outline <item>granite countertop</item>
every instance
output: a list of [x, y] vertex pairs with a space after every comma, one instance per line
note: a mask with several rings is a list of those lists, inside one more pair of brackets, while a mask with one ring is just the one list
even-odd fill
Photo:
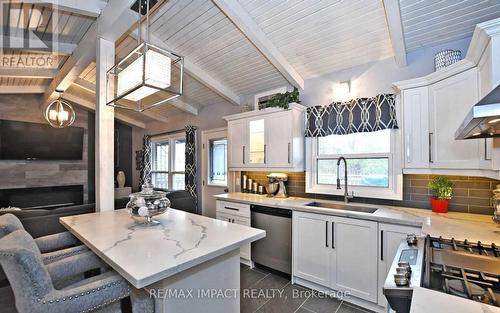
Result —
[[458, 240], [480, 241], [484, 243], [500, 243], [500, 225], [493, 222], [491, 216], [485, 215], [451, 212], [444, 214], [440, 214], [434, 213], [430, 210], [400, 207], [377, 205], [350, 203], [349, 205], [379, 208], [374, 214], [367, 213], [306, 206], [306, 204], [315, 201], [327, 202], [343, 204], [343, 202], [294, 197], [284, 198], [271, 198], [264, 195], [260, 195], [243, 193], [229, 193], [214, 196], [216, 199], [249, 204], [256, 204], [274, 207], [291, 209], [297, 211], [311, 212], [332, 215], [362, 219], [395, 224], [410, 226], [422, 227], [422, 233], [437, 237], [441, 236], [445, 238], [454, 238]]
[[500, 308], [451, 295], [420, 287], [414, 287], [413, 292], [410, 313], [446, 312], [461, 313], [500, 313]]
[[141, 288], [156, 282], [238, 248], [243, 245], [265, 237], [265, 231], [172, 209], [154, 218], [162, 224], [156, 226], [146, 227], [140, 225], [131, 217], [126, 209], [122, 209], [109, 212], [103, 212], [63, 217], [59, 221], [95, 253], [137, 288]]

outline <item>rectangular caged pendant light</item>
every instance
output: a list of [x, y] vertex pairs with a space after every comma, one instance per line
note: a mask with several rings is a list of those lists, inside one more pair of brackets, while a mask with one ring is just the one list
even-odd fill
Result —
[[145, 42], [140, 45], [122, 60], [110, 69], [107, 74], [107, 82], [108, 94], [113, 95], [113, 98], [107, 101], [107, 105], [141, 112], [145, 110], [166, 102], [182, 95], [183, 58], [175, 54]]
[[[149, 12], [150, 0], [138, 0], [135, 5], [139, 16], [138, 21], [139, 28], [138, 46], [123, 59], [113, 66], [107, 73], [106, 85], [108, 98], [107, 105], [120, 108], [141, 112], [183, 95], [183, 57], [164, 49], [149, 43]], [[141, 36], [141, 14], [146, 14], [146, 40], [140, 44]]]

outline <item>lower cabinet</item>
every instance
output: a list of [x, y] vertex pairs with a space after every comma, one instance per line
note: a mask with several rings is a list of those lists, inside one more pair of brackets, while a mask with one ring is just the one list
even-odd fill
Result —
[[401, 242], [409, 234], [421, 235], [421, 228], [381, 223], [353, 218], [347, 218], [311, 213], [294, 211], [293, 216], [293, 276], [338, 291], [346, 292], [355, 297], [366, 300], [384, 307], [387, 305], [382, 289], [388, 272]]
[[335, 217], [331, 219], [332, 227], [332, 244], [333, 258], [332, 262], [333, 268], [331, 288], [340, 291], [345, 291], [354, 296], [373, 302], [377, 302], [377, 222], [361, 220], [350, 218], [343, 218]]
[[[250, 217], [250, 206], [246, 204], [234, 203], [223, 201], [217, 200], [216, 203], [217, 210], [216, 213], [216, 219], [222, 220], [227, 222], [232, 223], [238, 224], [250, 227], [251, 226]], [[250, 265], [251, 261], [251, 244], [246, 244], [240, 248], [240, 257], [245, 264]]]
[[421, 234], [421, 228], [389, 224], [379, 223], [378, 226], [379, 233], [378, 237], [379, 243], [378, 245], [379, 249], [378, 272], [378, 304], [381, 306], [386, 307], [387, 303], [386, 299], [382, 291], [386, 278], [396, 254], [398, 248], [401, 242], [406, 239], [407, 234], [416, 234], [417, 236]]
[[323, 215], [299, 212], [293, 212], [292, 222], [293, 268], [293, 275], [323, 286], [329, 286], [331, 279], [331, 271], [332, 249], [329, 247], [331, 242], [328, 236], [331, 217]]
[[320, 285], [339, 291], [344, 291], [359, 298], [373, 302], [377, 302], [377, 223], [375, 222], [310, 213], [294, 212], [293, 219], [293, 246], [294, 250], [293, 269], [293, 275]]

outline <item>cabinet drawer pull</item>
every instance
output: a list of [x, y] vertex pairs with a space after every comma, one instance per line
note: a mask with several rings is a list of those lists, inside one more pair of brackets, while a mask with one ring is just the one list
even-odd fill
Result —
[[335, 249], [335, 236], [334, 234], [335, 230], [334, 226], [335, 228], [334, 222], [332, 222], [331, 233], [332, 231], [331, 237], [332, 243], [331, 241], [332, 249]]
[[429, 163], [433, 163], [432, 146], [433, 133], [431, 131], [429, 134]]
[[328, 247], [328, 221], [325, 221], [325, 246]]
[[230, 207], [224, 206], [225, 209], [236, 211], [239, 211], [239, 209]]
[[380, 260], [383, 261], [384, 261], [384, 232], [385, 231], [381, 230], [381, 236], [380, 243], [381, 241], [380, 250]]
[[291, 144], [289, 142], [288, 145], [288, 155], [287, 153], [288, 157], [288, 164], [292, 163], [291, 162], [290, 153], [290, 148]]
[[242, 148], [242, 158], [243, 164], [247, 163], [245, 161], [245, 149], [246, 149], [244, 145]]
[[264, 164], [266, 164], [266, 147], [267, 147], [265, 143], [264, 145]]

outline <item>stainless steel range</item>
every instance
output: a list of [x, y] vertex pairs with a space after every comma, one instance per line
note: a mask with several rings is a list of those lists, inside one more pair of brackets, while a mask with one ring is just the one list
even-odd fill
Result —
[[484, 244], [480, 242], [459, 241], [452, 239], [435, 238], [430, 236], [418, 238], [411, 234], [400, 246], [385, 283], [383, 291], [392, 309], [399, 313], [405, 313], [410, 311], [413, 287], [418, 286], [446, 293], [495, 306], [500, 306], [500, 248], [494, 244]]

